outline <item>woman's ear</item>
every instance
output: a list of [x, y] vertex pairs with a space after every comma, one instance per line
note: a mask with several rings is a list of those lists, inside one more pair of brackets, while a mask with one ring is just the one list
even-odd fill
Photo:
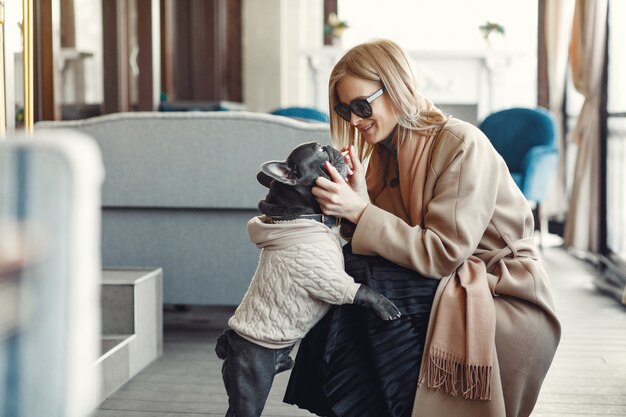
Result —
[[297, 179], [291, 170], [284, 161], [269, 161], [261, 164], [261, 172], [274, 179], [285, 184], [293, 186], [297, 184]]

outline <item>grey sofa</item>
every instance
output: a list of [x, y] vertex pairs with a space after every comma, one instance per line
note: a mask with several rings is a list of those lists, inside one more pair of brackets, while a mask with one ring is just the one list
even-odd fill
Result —
[[78, 130], [92, 136], [101, 148], [106, 175], [102, 198], [102, 259], [104, 267], [163, 267], [164, 304], [238, 305], [246, 290], [257, 263], [259, 251], [247, 238], [246, 222], [257, 213], [257, 205], [267, 192], [255, 179], [261, 162], [273, 159], [284, 159], [292, 148], [301, 143], [314, 140], [323, 143], [330, 143], [328, 125], [305, 123], [279, 116], [246, 112], [191, 112], [169, 113], [149, 112], [114, 114], [78, 121], [41, 122], [36, 125], [36, 130], [66, 128]]

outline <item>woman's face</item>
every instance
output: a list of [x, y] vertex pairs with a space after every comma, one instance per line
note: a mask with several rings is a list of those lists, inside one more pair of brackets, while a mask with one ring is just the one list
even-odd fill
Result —
[[[384, 92], [381, 96], [372, 101], [370, 104], [372, 108], [372, 115], [367, 118], [362, 118], [351, 112], [351, 117], [350, 124], [359, 130], [363, 138], [368, 144], [373, 145], [385, 139], [390, 135], [397, 124], [398, 120], [387, 92]], [[354, 99], [364, 99], [370, 96], [383, 86], [380, 82], [366, 80], [349, 75], [346, 75], [337, 83], [336, 92], [340, 102], [349, 105]]]

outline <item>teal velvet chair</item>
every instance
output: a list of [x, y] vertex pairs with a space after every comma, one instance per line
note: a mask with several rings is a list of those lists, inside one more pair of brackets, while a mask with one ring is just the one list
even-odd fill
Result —
[[553, 117], [548, 111], [542, 108], [523, 108], [517, 107], [494, 112], [486, 117], [479, 126], [505, 161], [514, 180], [528, 201], [532, 203], [540, 236], [547, 221], [542, 214], [541, 204], [547, 197], [557, 172], [558, 160], [558, 149], [556, 143], [556, 125]]
[[280, 108], [273, 111], [269, 114], [277, 115], [297, 119], [302, 121], [311, 122], [318, 122], [327, 123], [329, 122], [329, 118], [328, 114], [317, 109], [308, 107], [286, 107], [284, 108]]

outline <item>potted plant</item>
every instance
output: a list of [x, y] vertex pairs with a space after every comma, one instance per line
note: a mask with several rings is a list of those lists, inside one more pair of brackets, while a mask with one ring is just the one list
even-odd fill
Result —
[[482, 33], [483, 37], [486, 42], [488, 47], [490, 47], [493, 41], [494, 34], [502, 37], [505, 35], [505, 31], [504, 26], [498, 23], [494, 22], [487, 21], [479, 27], [479, 29]]
[[336, 13], [329, 13], [328, 20], [324, 27], [324, 35], [330, 38], [333, 45], [338, 45], [340, 42], [342, 37], [345, 30], [349, 27], [346, 21], [339, 19]]

